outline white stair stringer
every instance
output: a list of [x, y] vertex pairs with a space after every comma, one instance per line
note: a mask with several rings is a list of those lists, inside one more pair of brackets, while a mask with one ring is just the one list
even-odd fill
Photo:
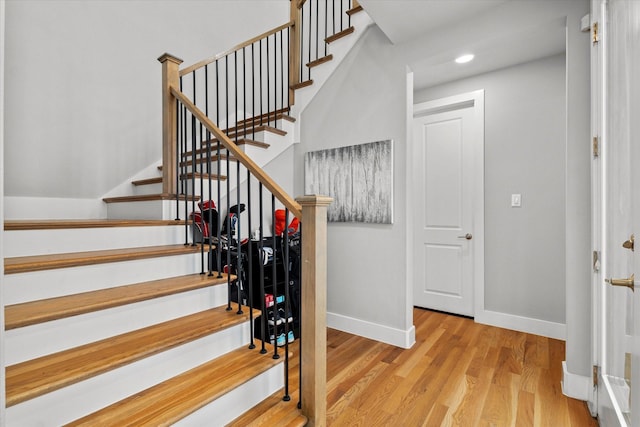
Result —
[[[8, 426], [28, 427], [62, 425], [79, 418], [148, 388], [188, 370], [207, 362], [234, 349], [249, 346], [249, 324], [245, 323], [162, 352], [88, 379], [7, 408], [6, 419]], [[226, 402], [222, 413], [226, 414], [236, 407], [243, 407], [244, 394], [251, 395], [250, 382], [240, 387], [240, 396], [235, 396], [233, 404]], [[273, 389], [272, 383], [279, 384], [274, 390], [282, 386], [283, 368], [281, 363], [272, 368], [277, 381], [257, 379], [265, 387]], [[232, 418], [239, 416], [244, 411], [238, 410]], [[273, 392], [261, 395], [263, 399]]]
[[290, 115], [296, 119], [295, 139], [295, 143], [300, 142], [300, 124], [301, 114], [322, 87], [327, 81], [360, 38], [365, 32], [368, 27], [374, 23], [365, 10], [363, 10], [351, 16], [351, 26], [354, 27], [354, 32], [329, 44], [328, 49], [329, 53], [333, 55], [332, 60], [312, 68], [311, 73], [312, 84], [295, 91], [295, 103], [291, 109]]

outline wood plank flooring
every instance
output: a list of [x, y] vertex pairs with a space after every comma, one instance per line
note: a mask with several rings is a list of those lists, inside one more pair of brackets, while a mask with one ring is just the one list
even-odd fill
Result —
[[[397, 427], [478, 426], [590, 427], [599, 425], [590, 415], [586, 403], [563, 396], [560, 385], [565, 348], [563, 341], [477, 324], [470, 319], [414, 308], [414, 324], [416, 328], [416, 342], [412, 348], [406, 350], [332, 329], [327, 331], [327, 426]], [[281, 399], [282, 393], [254, 408], [256, 414], [263, 413]], [[292, 395], [297, 395], [297, 364], [294, 358], [290, 367]], [[247, 413], [243, 421], [248, 422], [253, 418]], [[297, 341], [292, 347], [297, 356]]]
[[523, 333], [477, 324], [470, 319], [414, 308], [414, 324], [416, 328], [416, 344], [408, 351], [334, 330], [328, 330], [328, 406], [327, 425], [334, 426], [544, 426], [580, 427], [597, 426], [597, 421], [591, 417], [585, 403], [563, 396], [561, 389], [562, 362], [565, 352], [565, 342]]

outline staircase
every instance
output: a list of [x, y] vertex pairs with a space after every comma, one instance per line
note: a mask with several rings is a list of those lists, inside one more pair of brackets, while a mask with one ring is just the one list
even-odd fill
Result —
[[[324, 335], [324, 311], [321, 294], [326, 260], [322, 252], [327, 200], [309, 197], [294, 201], [260, 169], [295, 143], [301, 111], [337, 65], [356, 40], [350, 27], [327, 38], [332, 48], [344, 40], [342, 48], [302, 65], [299, 75], [286, 80], [286, 105], [266, 105], [265, 111], [236, 106], [223, 113], [226, 129], [220, 130], [195, 101], [197, 91], [187, 94], [168, 84], [164, 93], [174, 101], [165, 112], [165, 121], [180, 106], [164, 142], [183, 147], [163, 156], [162, 161], [146, 169], [103, 199], [108, 205], [108, 220], [5, 220], [3, 237], [5, 267], [4, 288], [5, 308], [6, 426], [113, 425], [183, 425], [187, 426], [264, 425], [298, 426], [323, 423], [323, 349], [315, 337]], [[246, 200], [255, 186], [272, 194], [271, 208], [253, 215], [260, 224], [260, 235], [269, 235], [261, 220], [270, 216], [276, 207], [283, 207], [306, 223], [302, 252], [307, 261], [302, 273], [305, 309], [302, 335], [310, 350], [294, 350], [293, 366], [300, 366], [306, 389], [289, 388], [289, 380], [282, 381], [289, 366], [289, 350], [282, 351], [253, 339], [252, 320], [261, 315], [261, 308], [231, 301], [231, 290], [240, 286], [239, 274], [219, 272], [206, 260], [221, 247], [194, 242], [189, 214], [200, 200], [214, 199], [220, 208]], [[285, 26], [291, 33], [300, 32], [305, 8], [319, 7], [314, 1], [292, 1], [292, 21]], [[247, 237], [252, 229], [251, 222], [237, 233]], [[356, 33], [371, 23], [364, 13], [363, 24]], [[356, 6], [343, 13], [352, 15], [362, 8]], [[301, 394], [303, 410], [296, 408]], [[301, 55], [312, 55], [301, 46]], [[291, 379], [297, 385], [299, 373]]]

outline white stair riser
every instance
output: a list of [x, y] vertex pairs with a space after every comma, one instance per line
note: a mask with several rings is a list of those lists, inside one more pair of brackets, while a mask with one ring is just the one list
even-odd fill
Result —
[[[147, 201], [127, 202], [111, 203], [107, 204], [107, 217], [110, 219], [150, 219], [165, 220], [184, 219], [185, 205], [184, 201], [177, 202], [174, 200], [158, 200], [154, 201]], [[188, 201], [187, 206], [188, 213], [192, 211], [192, 202]], [[178, 212], [176, 212], [176, 202], [179, 207]]]
[[[6, 331], [5, 336], [5, 361], [9, 365], [96, 341], [177, 318], [222, 305], [227, 304], [227, 284], [200, 289], [113, 308]], [[233, 308], [237, 311], [237, 304], [232, 304]]]
[[4, 276], [4, 300], [6, 305], [72, 294], [154, 280], [196, 273], [201, 269], [200, 253], [194, 254], [171, 256], [112, 263], [12, 274]]
[[86, 415], [204, 363], [236, 348], [249, 345], [249, 330], [248, 323], [240, 325], [137, 361], [114, 370], [8, 408], [6, 412], [6, 421], [8, 426], [32, 427], [39, 426], [59, 426]]
[[256, 377], [239, 387], [233, 390], [211, 403], [174, 424], [173, 427], [222, 427], [253, 407], [263, 400], [283, 387], [284, 368], [282, 363]]
[[35, 230], [7, 231], [4, 234], [3, 248], [5, 257], [11, 257], [63, 253], [90, 251], [137, 247], [167, 245], [184, 243], [184, 226], [147, 226], [143, 227], [84, 228], [72, 229]]

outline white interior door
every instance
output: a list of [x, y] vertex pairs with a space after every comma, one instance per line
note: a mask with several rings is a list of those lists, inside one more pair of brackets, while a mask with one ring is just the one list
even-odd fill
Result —
[[415, 204], [414, 267], [414, 305], [422, 307], [470, 316], [474, 316], [474, 290], [476, 242], [482, 241], [482, 227], [478, 225], [474, 216], [478, 199], [476, 179], [482, 180], [482, 139], [479, 134], [477, 105], [473, 102], [447, 104], [447, 100], [440, 100], [428, 105], [422, 104], [422, 113], [416, 116], [413, 123]]
[[638, 368], [640, 364], [638, 316], [640, 289], [636, 289], [634, 275], [640, 265], [639, 247], [634, 247], [634, 235], [640, 236], [640, 174], [637, 170], [640, 164], [640, 132], [638, 128], [640, 109], [640, 70], [638, 58], [640, 54], [640, 1], [610, 0], [603, 8], [602, 38], [606, 47], [604, 58], [604, 111], [602, 117], [604, 134], [602, 164], [602, 275], [607, 279], [601, 283], [600, 379], [598, 389], [598, 413], [601, 426], [640, 426], [638, 386]]

